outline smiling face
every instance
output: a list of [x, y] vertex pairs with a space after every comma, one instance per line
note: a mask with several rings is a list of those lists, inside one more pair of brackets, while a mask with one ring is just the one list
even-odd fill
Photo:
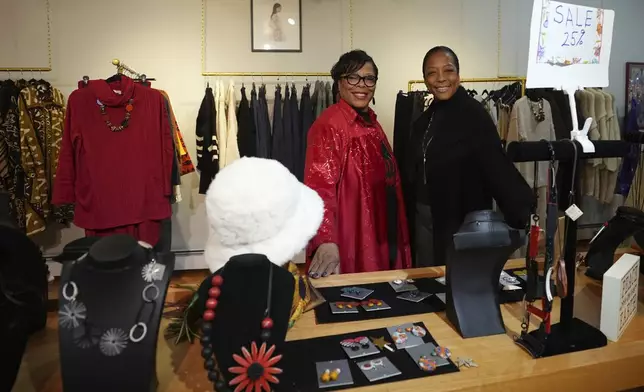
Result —
[[460, 85], [460, 77], [454, 59], [447, 53], [443, 51], [438, 51], [430, 56], [424, 65], [424, 81], [429, 91], [434, 95], [435, 99], [442, 100], [447, 100], [451, 98], [457, 90]]
[[367, 61], [362, 68], [355, 72], [348, 75], [343, 75], [338, 85], [340, 97], [350, 105], [359, 110], [366, 110], [368, 107], [375, 93], [377, 78], [373, 64]]

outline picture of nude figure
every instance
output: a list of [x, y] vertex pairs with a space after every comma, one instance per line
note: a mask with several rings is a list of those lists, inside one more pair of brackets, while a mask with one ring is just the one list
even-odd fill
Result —
[[252, 52], [302, 52], [302, 47], [301, 0], [251, 0], [251, 30]]

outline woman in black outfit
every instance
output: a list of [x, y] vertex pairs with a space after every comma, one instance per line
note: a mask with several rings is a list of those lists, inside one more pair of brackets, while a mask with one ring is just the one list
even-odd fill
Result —
[[534, 199], [531, 189], [514, 165], [506, 156], [496, 128], [488, 112], [460, 86], [459, 64], [458, 57], [450, 48], [439, 46], [428, 51], [423, 61], [423, 72], [425, 83], [434, 100], [430, 106], [414, 124], [411, 137], [411, 153], [408, 163], [415, 187], [416, 220], [415, 249], [417, 266], [445, 265], [448, 251], [453, 245], [453, 238], [468, 212], [493, 209], [493, 198], [509, 225], [516, 228], [525, 228], [528, 222]]

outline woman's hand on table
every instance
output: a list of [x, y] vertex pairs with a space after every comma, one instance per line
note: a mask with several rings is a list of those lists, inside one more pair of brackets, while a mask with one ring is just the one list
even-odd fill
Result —
[[309, 276], [315, 279], [333, 274], [340, 274], [340, 267], [339, 250], [337, 245], [333, 243], [326, 243], [319, 246], [314, 255], [309, 270]]

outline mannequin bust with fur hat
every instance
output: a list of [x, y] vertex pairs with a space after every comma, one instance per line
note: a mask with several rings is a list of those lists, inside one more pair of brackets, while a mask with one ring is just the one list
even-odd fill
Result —
[[[291, 259], [304, 249], [321, 224], [324, 209], [322, 200], [316, 192], [302, 184], [281, 164], [274, 160], [244, 157], [234, 162], [219, 173], [209, 187], [205, 200], [210, 233], [205, 252], [205, 260], [213, 274], [204, 280], [199, 289], [193, 310], [202, 315], [202, 353], [209, 378], [217, 391], [243, 390], [251, 384], [254, 390], [269, 390], [269, 384], [279, 382], [275, 374], [281, 374], [281, 370], [273, 367], [281, 357], [279, 353], [288, 330], [302, 313], [310, 300], [311, 287], [307, 277], [299, 275]], [[252, 359], [259, 355], [265, 361]]]

